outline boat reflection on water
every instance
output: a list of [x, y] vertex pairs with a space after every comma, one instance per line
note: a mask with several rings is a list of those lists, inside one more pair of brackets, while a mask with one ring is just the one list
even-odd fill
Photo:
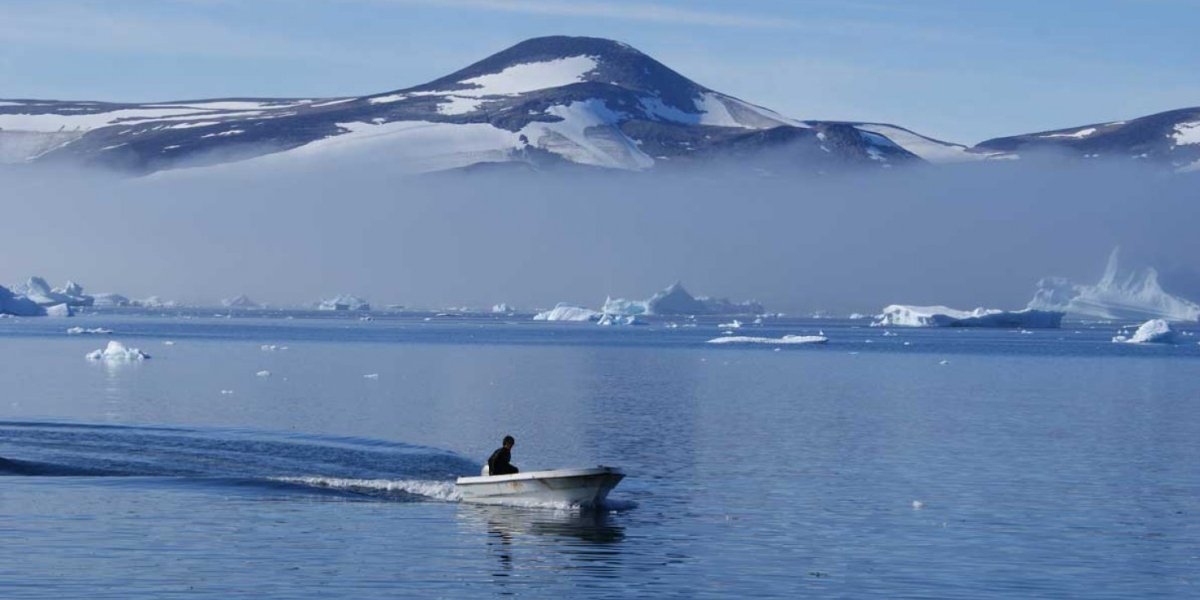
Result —
[[574, 571], [584, 570], [601, 577], [618, 577], [623, 563], [621, 544], [625, 538], [624, 526], [619, 524], [620, 517], [604, 510], [557, 510], [509, 506], [460, 504], [459, 511], [460, 523], [467, 529], [486, 535], [488, 549], [499, 561], [499, 568], [493, 575], [504, 579], [526, 569], [558, 568]]

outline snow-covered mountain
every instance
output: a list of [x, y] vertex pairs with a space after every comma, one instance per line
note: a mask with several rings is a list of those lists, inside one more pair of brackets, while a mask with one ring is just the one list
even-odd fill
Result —
[[135, 173], [250, 161], [249, 167], [287, 161], [319, 162], [351, 154], [385, 158], [394, 169], [420, 173], [499, 163], [538, 166], [570, 164], [629, 170], [659, 169], [726, 158], [741, 159], [751, 166], [819, 172], [846, 166], [885, 167], [909, 163], [948, 163], [1020, 157], [1038, 149], [1058, 149], [1084, 157], [1107, 156], [1136, 157], [1162, 162], [1180, 170], [1200, 170], [1200, 109], [1186, 109], [1132, 120], [989, 140], [974, 147], [941, 141], [892, 124], [794, 119], [700, 85], [626, 44], [599, 38], [555, 36], [527, 40], [449, 75], [423, 85], [358, 97], [288, 99], [232, 98], [135, 104], [81, 101], [0, 100], [0, 163], [67, 162], [108, 167]]
[[1101, 123], [1056, 130], [993, 139], [982, 142], [973, 148], [974, 152], [1002, 155], [1018, 155], [1042, 152], [1051, 152], [1089, 159], [1106, 158], [1145, 160], [1166, 165], [1178, 171], [1200, 171], [1200, 106], [1159, 113], [1130, 120]]
[[921, 160], [916, 155], [878, 132], [849, 123], [797, 121], [695, 83], [628, 45], [604, 39], [577, 37], [547, 37], [528, 40], [449, 75], [423, 85], [361, 97], [290, 99], [223, 99], [134, 104], [24, 100], [0, 100], [0, 163], [70, 161], [143, 173], [171, 168], [247, 160], [319, 159], [341, 152], [360, 151], [387, 156], [390, 162], [415, 173], [488, 163], [517, 162], [535, 165], [566, 163], [634, 170], [727, 157], [757, 161], [765, 156], [801, 168], [824, 169], [844, 164], [882, 166]]

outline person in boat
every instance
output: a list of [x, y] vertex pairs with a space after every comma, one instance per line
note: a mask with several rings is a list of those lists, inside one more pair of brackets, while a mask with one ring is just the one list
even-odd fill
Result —
[[489, 471], [488, 475], [494, 476], [499, 475], [514, 474], [519, 472], [518, 468], [511, 464], [511, 450], [516, 440], [510, 435], [506, 435], [503, 439], [501, 448], [499, 448], [492, 453], [487, 462]]

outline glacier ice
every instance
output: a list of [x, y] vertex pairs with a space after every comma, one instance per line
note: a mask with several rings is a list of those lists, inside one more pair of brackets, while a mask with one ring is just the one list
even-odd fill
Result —
[[693, 297], [678, 281], [646, 300], [607, 299], [601, 312], [622, 315], [742, 315], [761, 314], [765, 312], [763, 306], [755, 301], [735, 302], [723, 298]]
[[1132, 336], [1120, 335], [1113, 338], [1113, 342], [1138, 344], [1145, 343], [1157, 343], [1168, 344], [1175, 343], [1176, 337], [1175, 331], [1171, 329], [1169, 323], [1163, 319], [1153, 319], [1141, 324]]
[[348, 294], [341, 294], [330, 299], [321, 301], [317, 307], [319, 310], [332, 311], [370, 311], [370, 306], [368, 302], [358, 297]]
[[1040, 280], [1034, 296], [1027, 306], [1031, 309], [1062, 311], [1075, 317], [1117, 320], [1163, 319], [1169, 321], [1200, 321], [1200, 304], [1168, 293], [1159, 284], [1157, 271], [1150, 266], [1139, 270], [1121, 271], [1119, 264], [1119, 249], [1114, 249], [1109, 257], [1104, 274], [1099, 282], [1093, 285], [1079, 285], [1061, 277], [1047, 277]]
[[29, 316], [44, 316], [46, 313], [45, 308], [33, 301], [23, 295], [17, 294], [7, 288], [0, 286], [0, 315]]
[[151, 356], [136, 348], [127, 347], [120, 342], [114, 340], [108, 342], [107, 346], [103, 349], [98, 349], [85, 355], [87, 359], [97, 361], [121, 362], [132, 361], [139, 361], [149, 359]]
[[939, 327], [1027, 328], [1056, 328], [1060, 327], [1064, 312], [1028, 309], [1017, 311], [978, 308], [972, 311], [965, 311], [939, 306], [888, 305], [878, 317], [872, 326]]
[[534, 320], [555, 321], [599, 321], [604, 313], [581, 307], [575, 306], [565, 303], [559, 303], [554, 308], [549, 311], [540, 312], [533, 317]]
[[74, 307], [91, 306], [94, 302], [94, 298], [83, 293], [83, 287], [69, 280], [63, 287], [52, 289], [45, 279], [37, 276], [32, 276], [25, 283], [14, 286], [14, 292], [25, 297], [41, 306], [48, 307], [63, 304]]

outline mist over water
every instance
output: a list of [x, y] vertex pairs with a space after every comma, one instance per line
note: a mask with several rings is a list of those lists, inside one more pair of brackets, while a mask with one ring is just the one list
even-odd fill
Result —
[[1087, 284], [1099, 278], [1110, 249], [1121, 245], [1125, 266], [1152, 264], [1164, 271], [1164, 287], [1179, 294], [1196, 293], [1200, 176], [1167, 174], [1127, 163], [1015, 162], [794, 176], [764, 174], [739, 164], [651, 173], [591, 172], [483, 172], [421, 176], [402, 175], [380, 156], [293, 168], [277, 165], [259, 170], [187, 169], [134, 179], [68, 169], [1, 169], [0, 283], [11, 284], [37, 274], [57, 285], [71, 278], [89, 290], [211, 304], [242, 292], [261, 302], [296, 306], [345, 291], [365, 297], [378, 306], [489, 306], [500, 301], [526, 308], [550, 306], [561, 300], [598, 306], [606, 295], [643, 298], [679, 279], [695, 294], [759, 300], [773, 311], [874, 311], [890, 303], [1023, 308], [1040, 277], [1059, 274]]

